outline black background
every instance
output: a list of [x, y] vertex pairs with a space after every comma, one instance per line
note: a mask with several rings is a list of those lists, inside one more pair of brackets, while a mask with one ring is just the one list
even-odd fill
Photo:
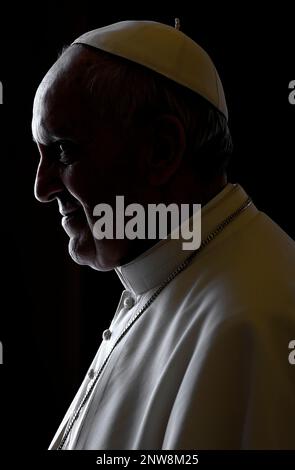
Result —
[[257, 11], [259, 6], [241, 3], [235, 8], [218, 3], [218, 10], [212, 2], [207, 6], [201, 2], [192, 2], [190, 9], [165, 7], [165, 14], [161, 15], [158, 8], [123, 8], [96, 2], [83, 1], [78, 5], [68, 2], [47, 2], [32, 6], [6, 5], [1, 14], [0, 53], [0, 79], [3, 84], [3, 103], [0, 107], [1, 165], [1, 230], [3, 238], [1, 245], [1, 266], [2, 282], [0, 334], [4, 352], [4, 364], [0, 366], [1, 390], [1, 415], [2, 447], [12, 445], [29, 449], [46, 449], [79, 385], [100, 343], [102, 331], [107, 328], [115, 310], [122, 287], [114, 272], [100, 273], [74, 264], [67, 253], [67, 237], [63, 232], [55, 204], [44, 206], [34, 200], [33, 187], [38, 155], [30, 130], [33, 97], [39, 83], [63, 47], [85, 31], [125, 19], [149, 19], [173, 25], [175, 15], [181, 18], [181, 29], [207, 50], [217, 67], [225, 88], [235, 149], [230, 169], [230, 180], [241, 184], [252, 197], [258, 208], [265, 212], [295, 239], [294, 206], [294, 137], [295, 107], [288, 102], [288, 83], [295, 79], [294, 52], [294, 10], [280, 3]]

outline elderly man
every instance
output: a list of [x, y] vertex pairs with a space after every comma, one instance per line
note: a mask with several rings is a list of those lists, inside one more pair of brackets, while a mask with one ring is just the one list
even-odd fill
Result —
[[[109, 329], [103, 333], [103, 340], [83, 382], [52, 442], [50, 449], [271, 449], [294, 448], [295, 396], [295, 368], [288, 360], [290, 343], [295, 337], [295, 243], [269, 218], [256, 208], [241, 186], [227, 182], [226, 170], [232, 147], [227, 121], [227, 110], [222, 85], [212, 61], [200, 47], [176, 28], [153, 22], [126, 21], [86, 33], [66, 49], [44, 78], [35, 96], [32, 130], [41, 155], [34, 188], [37, 199], [43, 202], [57, 201], [62, 217], [62, 224], [69, 237], [69, 253], [76, 262], [100, 270], [115, 269], [125, 288]], [[146, 208], [151, 204], [202, 204], [201, 244], [198, 249], [184, 250], [181, 237], [162, 239], [98, 238], [94, 236], [95, 206], [102, 202], [114, 207], [116, 195], [123, 195], [127, 204], [136, 202]]]

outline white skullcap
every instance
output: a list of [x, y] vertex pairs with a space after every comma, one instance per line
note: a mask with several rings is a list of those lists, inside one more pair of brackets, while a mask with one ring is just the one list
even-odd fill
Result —
[[142, 65], [196, 92], [211, 103], [228, 118], [228, 112], [222, 84], [215, 66], [207, 53], [194, 41], [179, 30], [164, 24], [148, 21], [124, 21], [87, 32], [74, 41], [73, 44], [78, 43], [85, 44], [127, 59]]

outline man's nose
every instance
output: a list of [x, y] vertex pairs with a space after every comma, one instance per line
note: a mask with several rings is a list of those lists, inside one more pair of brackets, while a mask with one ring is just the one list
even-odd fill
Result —
[[35, 198], [41, 202], [50, 202], [54, 200], [60, 192], [64, 190], [63, 184], [60, 178], [58, 165], [54, 161], [47, 162], [44, 157], [41, 157], [37, 171], [36, 175], [34, 189]]

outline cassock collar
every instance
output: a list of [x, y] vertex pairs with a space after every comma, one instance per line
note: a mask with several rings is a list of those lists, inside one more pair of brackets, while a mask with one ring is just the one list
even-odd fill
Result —
[[[126, 289], [133, 292], [135, 295], [139, 295], [161, 284], [177, 267], [180, 264], [186, 259], [193, 250], [182, 250], [182, 244], [184, 240], [180, 237], [179, 239], [164, 239], [160, 241], [130, 262], [114, 269]], [[209, 235], [211, 231], [227, 217], [241, 206], [246, 200], [248, 196], [240, 185], [228, 183], [221, 191], [202, 208], [201, 215], [201, 223], [202, 241]]]

